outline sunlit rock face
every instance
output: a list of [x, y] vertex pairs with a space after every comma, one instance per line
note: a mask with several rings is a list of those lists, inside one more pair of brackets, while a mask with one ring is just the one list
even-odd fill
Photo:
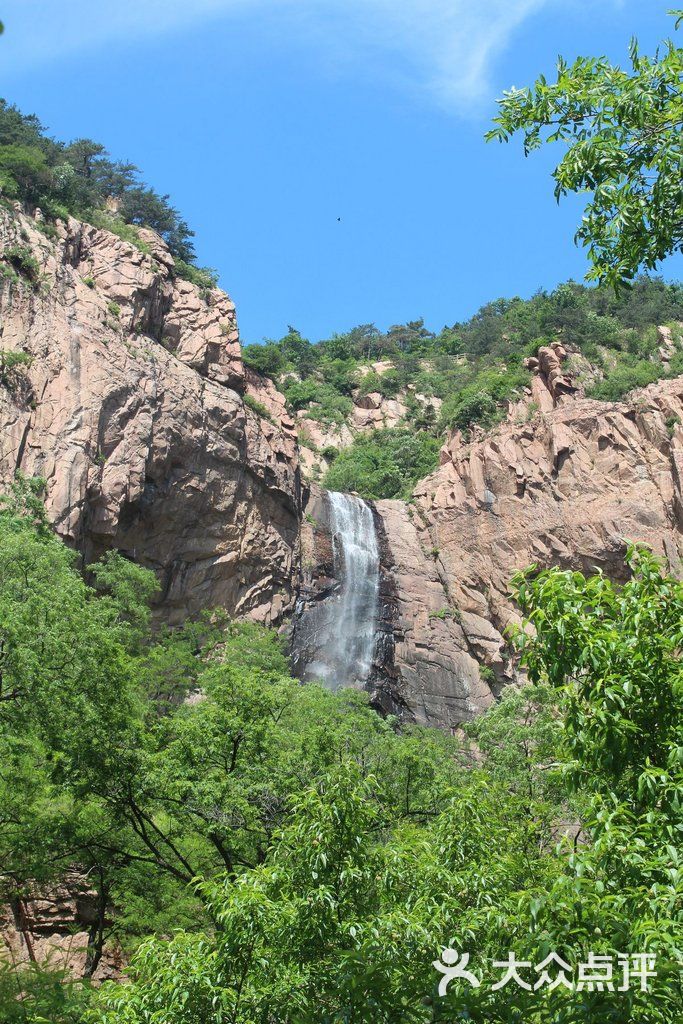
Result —
[[330, 559], [328, 580], [311, 601], [301, 600], [293, 634], [292, 647], [294, 669], [303, 680], [319, 680], [333, 690], [343, 686], [365, 686], [372, 672], [377, 638], [380, 569], [378, 544], [373, 513], [369, 505], [358, 497], [332, 492], [322, 492], [320, 499], [321, 526], [327, 531]]
[[269, 623], [277, 622], [293, 604], [300, 510], [298, 453], [293, 423], [283, 416], [261, 415], [243, 401], [245, 388], [264, 405], [271, 397], [267, 383], [244, 375], [234, 305], [219, 288], [206, 292], [175, 276], [172, 257], [159, 237], [146, 232], [147, 254], [110, 233], [73, 220], [59, 226], [57, 239], [46, 239], [30, 218], [4, 211], [0, 211], [0, 256], [18, 246], [30, 249], [40, 268], [39, 286], [21, 275], [0, 277], [1, 349], [26, 352], [33, 360], [19, 387], [0, 387], [0, 484], [7, 486], [17, 471], [46, 478], [46, 510], [58, 533], [90, 561], [111, 547], [157, 572], [160, 585], [158, 612], [173, 624], [214, 605]]
[[[641, 542], [651, 547], [674, 575], [681, 575], [683, 550], [683, 378], [660, 381], [630, 395], [622, 402], [611, 403], [549, 390], [554, 381], [534, 377], [534, 399], [544, 391], [545, 401], [530, 403], [522, 422], [509, 421], [468, 443], [456, 432], [443, 447], [440, 468], [417, 486], [408, 512], [422, 551], [432, 553], [433, 569], [444, 589], [448, 614], [457, 618], [470, 652], [484, 668], [482, 672], [495, 691], [515, 677], [516, 665], [506, 633], [509, 626], [520, 622], [518, 613], [508, 588], [513, 573], [532, 564], [591, 572], [601, 570], [616, 581], [627, 577], [625, 557], [628, 543]], [[402, 593], [406, 610], [415, 604], [409, 598], [410, 573], [403, 573]], [[394, 543], [398, 534], [395, 511], [385, 522], [387, 535]], [[407, 658], [397, 649], [397, 663]], [[381, 516], [387, 503], [377, 503]]]

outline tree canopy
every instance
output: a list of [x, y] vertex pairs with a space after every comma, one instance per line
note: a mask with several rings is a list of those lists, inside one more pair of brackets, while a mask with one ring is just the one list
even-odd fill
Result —
[[[680, 655], [683, 589], [644, 549], [629, 553], [631, 578], [623, 585], [573, 572], [528, 570], [513, 582], [526, 623], [515, 639], [531, 683], [507, 689], [499, 703], [456, 737], [378, 717], [358, 691], [333, 692], [292, 679], [278, 635], [251, 623], [231, 623], [216, 611], [175, 631], [150, 632], [149, 605], [156, 582], [148, 572], [113, 553], [81, 576], [74, 555], [50, 532], [39, 498], [40, 482], [19, 481], [0, 512], [0, 896], [14, 902], [76, 867], [97, 893], [98, 916], [91, 928], [84, 979], [69, 979], [48, 966], [16, 967], [0, 958], [0, 1018], [39, 1024], [249, 1024], [396, 1023], [463, 1020], [500, 1024], [676, 1023], [683, 1011], [679, 981], [682, 877], [680, 857], [683, 721]], [[493, 986], [512, 949], [533, 981], [537, 966], [554, 952], [572, 969], [598, 955], [621, 967], [620, 955], [645, 952], [657, 959], [647, 988], [592, 988]], [[468, 953], [481, 986], [455, 980], [441, 997], [435, 962], [446, 947]], [[87, 980], [112, 943], [132, 959], [129, 981], [92, 989]]]
[[[268, 1021], [297, 1024], [452, 1021], [602, 1024], [607, 1021], [675, 1022], [683, 1010], [679, 972], [683, 880], [680, 866], [682, 701], [680, 656], [683, 586], [666, 575], [647, 551], [631, 552], [632, 580], [619, 588], [603, 578], [556, 570], [521, 574], [515, 582], [516, 594], [536, 633], [519, 632], [518, 640], [533, 684], [524, 691], [509, 691], [500, 705], [469, 729], [480, 748], [480, 760], [443, 777], [435, 806], [422, 802], [411, 817], [389, 812], [385, 796], [392, 780], [346, 759], [293, 799], [292, 811], [263, 864], [234, 880], [198, 884], [216, 928], [212, 935], [181, 933], [168, 942], [146, 941], [135, 959], [133, 985], [104, 992], [106, 1023], [140, 1024], [157, 1018], [177, 1024]], [[624, 955], [644, 951], [656, 959], [649, 985], [625, 984], [621, 973], [608, 985], [576, 985], [575, 964], [624, 961]], [[496, 968], [508, 961], [512, 949], [526, 972], [554, 956], [570, 966], [567, 985], [494, 986]], [[440, 996], [432, 962], [444, 945], [470, 953], [480, 963], [480, 987], [460, 980]], [[574, 841], [559, 839], [561, 814], [574, 818]]]
[[[642, 55], [635, 39], [630, 48], [630, 70], [625, 70], [604, 58], [580, 57], [571, 64], [559, 57], [555, 83], [541, 75], [532, 87], [508, 91], [499, 102], [499, 114], [486, 138], [506, 141], [521, 131], [526, 155], [546, 143], [561, 142], [567, 151], [554, 172], [556, 198], [572, 193], [587, 193], [591, 196], [575, 238], [587, 249], [590, 266], [588, 278], [618, 287], [633, 280], [639, 268], [654, 269], [669, 254], [683, 249], [683, 49], [668, 39], [652, 57]], [[677, 29], [683, 19], [683, 12], [673, 12]]]

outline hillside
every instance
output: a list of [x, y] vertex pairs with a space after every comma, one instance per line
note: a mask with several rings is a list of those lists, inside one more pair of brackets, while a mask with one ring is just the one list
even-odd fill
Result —
[[[432, 332], [420, 318], [382, 330], [368, 323], [312, 343], [291, 325], [282, 339], [242, 346], [236, 307], [212, 270], [197, 265], [192, 229], [169, 199], [93, 139], [56, 140], [37, 119], [0, 100], [0, 1024], [682, 1024], [683, 1015], [683, 286], [652, 275], [683, 247], [683, 51], [670, 39], [648, 58], [633, 38], [625, 68], [604, 57], [558, 58], [556, 79], [504, 91], [489, 141], [523, 136], [526, 156], [549, 142], [564, 152], [553, 172], [556, 199], [580, 196], [590, 288], [570, 280], [551, 291], [491, 301], [468, 319]], [[235, 287], [256, 275], [263, 318], [302, 300], [312, 321], [371, 295], [421, 295], [434, 311], [453, 280], [461, 292], [533, 287], [533, 277], [576, 265], [555, 241], [540, 193], [531, 201], [505, 160], [490, 175], [470, 130], [514, 36], [521, 52], [536, 45], [520, 10], [543, 4], [413, 4], [259, 6], [251, 26], [245, 4], [200, 4], [203, 29], [184, 11], [145, 12], [143, 36], [130, 9], [109, 17], [84, 5], [80, 44], [63, 9], [54, 23], [71, 30], [20, 65], [35, 95], [46, 82], [60, 108], [92, 111], [111, 140], [129, 132], [226, 244], [225, 260], [240, 258]], [[434, 33], [441, 38], [429, 61], [461, 96], [469, 123], [443, 146], [446, 106], [425, 118], [404, 30], [422, 49]], [[394, 126], [383, 98], [379, 30], [401, 98]], [[350, 108], [337, 100], [343, 62], [359, 55]], [[311, 79], [302, 45], [309, 33], [326, 72]], [[347, 44], [342, 8], [369, 8]], [[543, 45], [560, 9], [541, 17]], [[66, 60], [76, 88], [58, 89]], [[620, 26], [606, 17], [608, 53]]]
[[644, 276], [618, 296], [571, 282], [528, 299], [501, 299], [483, 306], [470, 320], [431, 333], [421, 320], [394, 326], [384, 333], [366, 324], [313, 345], [292, 328], [279, 341], [247, 346], [242, 354], [246, 365], [271, 377], [283, 394], [296, 421], [303, 465], [310, 478], [336, 490], [354, 491], [369, 499], [408, 497], [416, 483], [437, 466], [440, 444], [455, 429], [466, 438], [490, 429], [505, 418], [511, 406], [529, 394], [534, 358], [539, 348], [560, 343], [566, 351], [562, 370], [569, 388], [598, 399], [618, 400], [633, 389], [683, 372], [683, 286]]

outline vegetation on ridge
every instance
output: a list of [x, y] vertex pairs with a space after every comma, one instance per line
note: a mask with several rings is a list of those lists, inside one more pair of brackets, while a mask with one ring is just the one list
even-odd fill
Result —
[[[560, 341], [573, 353], [568, 368], [586, 388], [588, 396], [616, 400], [634, 388], [683, 372], [683, 286], [645, 275], [619, 294], [569, 281], [550, 292], [540, 291], [530, 299], [499, 299], [485, 305], [470, 319], [431, 333], [420, 319], [382, 332], [373, 325], [363, 325], [313, 344], [291, 327], [282, 339], [244, 347], [246, 364], [272, 377], [285, 395], [292, 411], [300, 417], [304, 445], [306, 420], [316, 421], [328, 430], [350, 422], [354, 397], [377, 391], [385, 400], [399, 397], [407, 409], [404, 421], [396, 428], [358, 435], [352, 445], [335, 456], [324, 483], [332, 489], [353, 490], [368, 498], [407, 497], [415, 483], [436, 467], [440, 437], [455, 427], [467, 435], [474, 427], [491, 428], [505, 416], [508, 402], [521, 396], [531, 379], [523, 361], [542, 345]], [[667, 364], [658, 355], [657, 325], [670, 324], [679, 350]]]
[[72, 215], [107, 229], [140, 246], [135, 226], [151, 227], [164, 239], [176, 261], [176, 272], [193, 280], [199, 275], [198, 283], [204, 287], [216, 285], [216, 272], [195, 267], [194, 233], [176, 209], [170, 204], [168, 196], [160, 194], [141, 180], [138, 169], [132, 163], [112, 160], [103, 145], [88, 139], [77, 139], [67, 144], [51, 138], [36, 116], [24, 114], [4, 99], [0, 99], [0, 192], [6, 199], [19, 200], [29, 211], [38, 206], [48, 218], [61, 218]]

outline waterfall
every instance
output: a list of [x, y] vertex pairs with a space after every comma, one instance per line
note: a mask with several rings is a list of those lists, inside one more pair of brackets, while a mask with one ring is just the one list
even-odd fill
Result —
[[327, 492], [326, 500], [332, 544], [335, 587], [329, 596], [304, 612], [298, 630], [301, 653], [299, 671], [304, 680], [319, 680], [332, 689], [342, 686], [362, 686], [368, 679], [372, 665], [375, 647], [379, 602], [379, 551], [372, 511], [363, 499], [340, 493]]

